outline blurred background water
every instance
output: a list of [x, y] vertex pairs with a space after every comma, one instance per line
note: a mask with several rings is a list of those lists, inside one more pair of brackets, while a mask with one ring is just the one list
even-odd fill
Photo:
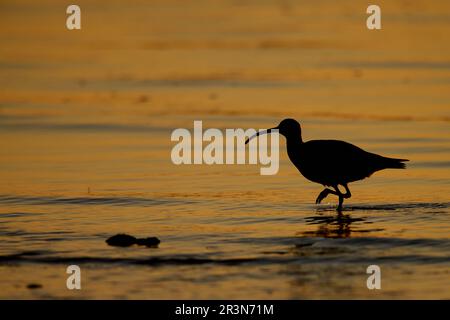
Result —
[[[65, 27], [65, 6], [56, 1], [1, 1], [0, 8], [0, 267], [1, 298], [291, 298], [450, 298], [450, 89], [450, 3], [446, 1], [381, 1], [383, 30], [370, 32], [365, 28], [366, 1], [194, 1], [133, 1], [77, 1], [82, 10], [82, 31], [68, 31]], [[407, 170], [386, 170], [351, 186], [353, 197], [345, 203], [344, 217], [338, 218], [334, 210], [337, 200], [330, 196], [320, 207], [313, 203], [322, 186], [306, 181], [289, 162], [282, 141], [280, 171], [275, 176], [261, 176], [257, 165], [174, 166], [171, 161], [171, 132], [176, 128], [192, 129], [194, 120], [202, 120], [204, 128], [269, 128], [288, 116], [301, 121], [305, 140], [330, 138], [349, 141], [369, 151], [389, 156], [411, 159]], [[113, 248], [104, 242], [109, 236], [124, 232], [138, 237], [157, 236], [162, 241], [158, 248]], [[82, 290], [74, 292], [66, 289], [66, 267], [72, 263], [82, 266]], [[368, 291], [366, 269], [369, 264], [378, 264], [382, 271], [382, 290]], [[29, 283], [41, 284], [41, 289], [27, 289]]]

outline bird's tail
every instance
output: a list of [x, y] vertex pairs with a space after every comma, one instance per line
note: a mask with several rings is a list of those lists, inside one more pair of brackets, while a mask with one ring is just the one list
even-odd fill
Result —
[[406, 164], [404, 162], [410, 161], [408, 159], [404, 159], [386, 158], [384, 156], [384, 164], [385, 168], [401, 169], [405, 169], [406, 168]]

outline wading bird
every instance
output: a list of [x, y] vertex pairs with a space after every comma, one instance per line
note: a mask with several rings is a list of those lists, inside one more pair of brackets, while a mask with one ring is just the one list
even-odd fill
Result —
[[[287, 151], [289, 158], [303, 176], [309, 180], [324, 185], [325, 189], [319, 194], [316, 200], [316, 204], [318, 204], [331, 193], [339, 197], [338, 212], [342, 211], [343, 200], [351, 197], [351, 193], [348, 187], [348, 183], [364, 179], [370, 176], [377, 171], [390, 168], [399, 169], [404, 169], [406, 159], [397, 159], [385, 157], [372, 153], [366, 151], [356, 146], [346, 142], [337, 140], [312, 140], [305, 142], [302, 140], [300, 124], [294, 119], [283, 119], [277, 127], [257, 132], [257, 133], [246, 140], [246, 144], [253, 138], [263, 134], [271, 133], [272, 130], [276, 130], [286, 138]], [[344, 195], [338, 188], [339, 184], [345, 188], [346, 193]], [[331, 187], [335, 190], [333, 190], [326, 187]]]

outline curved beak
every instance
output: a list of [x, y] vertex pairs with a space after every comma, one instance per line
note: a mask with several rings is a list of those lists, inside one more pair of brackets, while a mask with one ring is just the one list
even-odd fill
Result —
[[278, 130], [278, 127], [273, 127], [275, 128], [271, 128], [266, 130], [259, 131], [255, 134], [248, 138], [245, 142], [245, 144], [248, 144], [249, 141], [258, 136], [271, 133], [272, 130]]

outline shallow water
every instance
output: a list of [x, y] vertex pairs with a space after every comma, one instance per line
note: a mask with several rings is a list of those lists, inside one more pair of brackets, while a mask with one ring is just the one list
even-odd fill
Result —
[[[413, 2], [391, 1], [383, 4], [385, 27], [381, 33], [368, 33], [364, 28], [366, 2], [351, 1], [342, 6], [330, 1], [316, 1], [312, 4], [277, 1], [238, 2], [221, 0], [190, 5], [176, 1], [111, 3], [106, 9], [93, 1], [78, 3], [89, 18], [80, 33], [68, 33], [61, 24], [60, 10], [53, 4], [2, 3], [0, 14], [1, 53], [0, 58], [0, 268], [1, 298], [377, 298], [450, 298], [450, 75], [448, 33], [450, 29], [450, 4], [444, 1]], [[181, 127], [192, 129], [194, 120], [203, 120], [203, 128], [270, 128], [286, 117], [294, 117], [302, 123], [304, 140], [329, 138], [346, 140], [374, 153], [410, 159], [407, 170], [386, 170], [350, 186], [353, 197], [346, 201], [342, 217], [335, 213], [336, 199], [330, 196], [318, 207], [313, 202], [323, 187], [305, 180], [289, 162], [282, 143], [280, 171], [275, 176], [260, 176], [258, 165], [200, 166], [174, 166], [170, 159], [172, 129]], [[117, 248], [106, 246], [105, 239], [119, 232], [141, 237], [156, 236], [162, 240], [158, 248]], [[71, 291], [66, 288], [66, 267], [72, 263], [82, 266], [82, 291]], [[366, 268], [375, 263], [382, 269], [382, 290], [368, 290]], [[37, 22], [31, 31], [20, 22]], [[27, 289], [29, 283], [42, 284], [40, 289]]]

